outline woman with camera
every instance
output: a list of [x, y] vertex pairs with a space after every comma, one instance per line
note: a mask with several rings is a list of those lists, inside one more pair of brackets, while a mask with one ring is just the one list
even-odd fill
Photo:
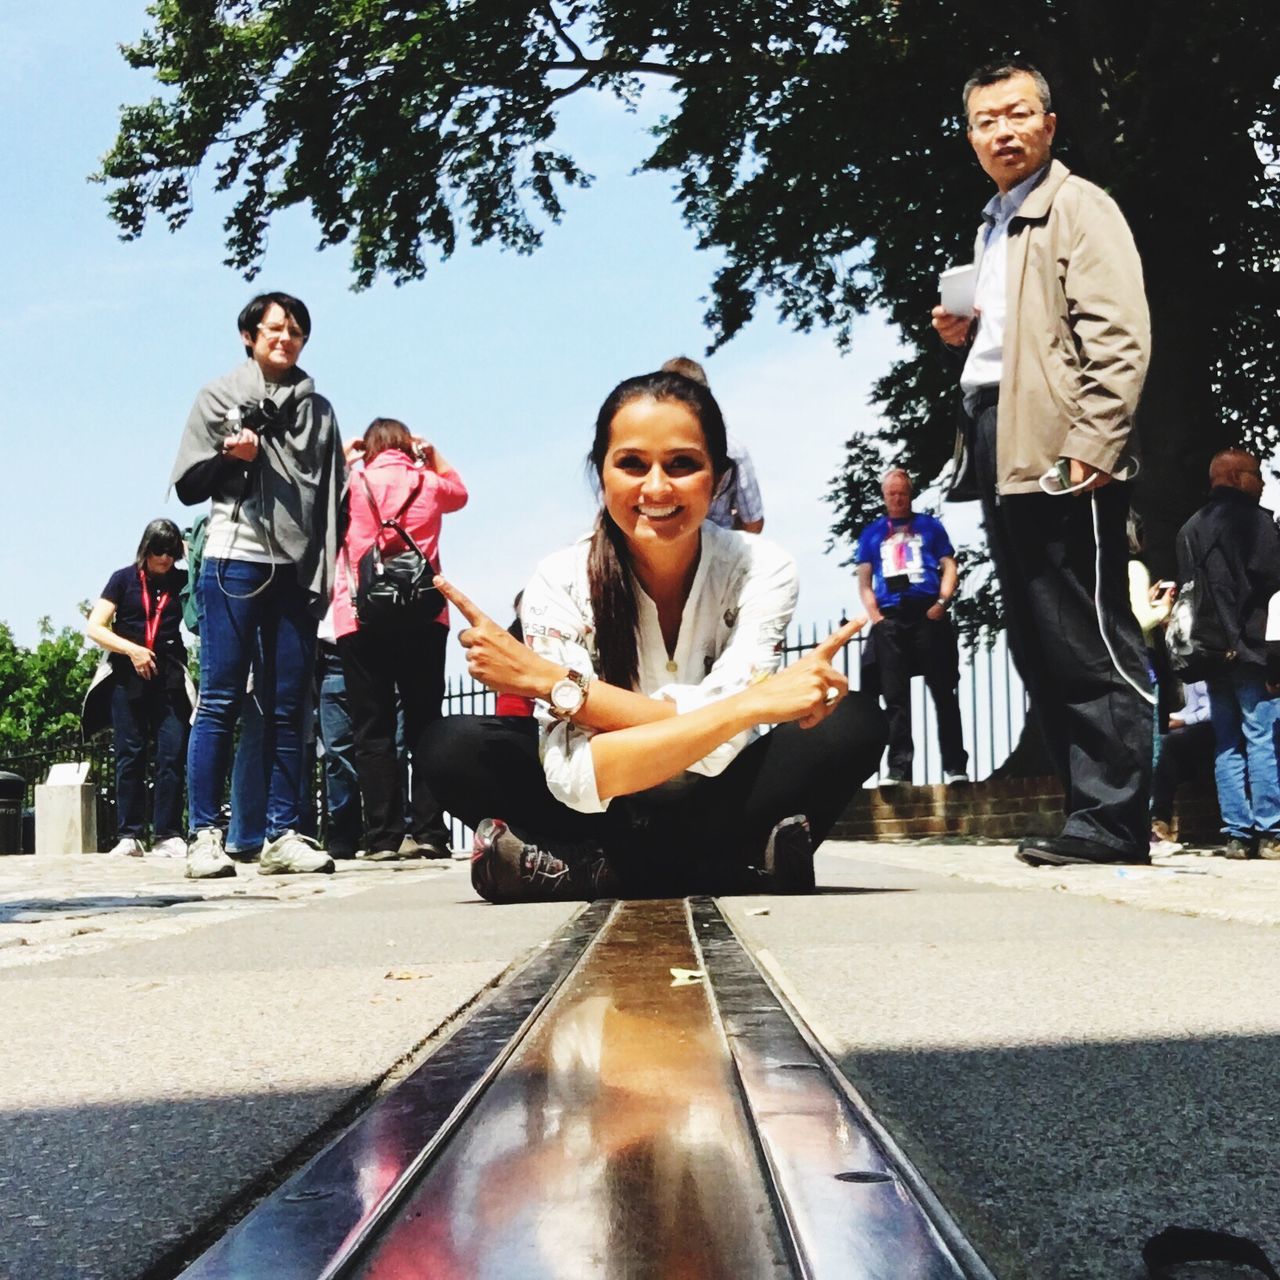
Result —
[[490, 902], [607, 896], [659, 896], [703, 892], [804, 892], [814, 887], [813, 852], [879, 759], [886, 737], [884, 716], [871, 699], [847, 690], [847, 680], [832, 662], [861, 624], [848, 622], [793, 666], [778, 670], [797, 592], [794, 560], [767, 540], [705, 522], [712, 496], [729, 463], [722, 415], [708, 388], [678, 374], [661, 372], [630, 379], [616, 387], [599, 411], [590, 459], [604, 499], [592, 536], [545, 559], [524, 592], [521, 609], [526, 645], [522, 645], [443, 579], [440, 588], [472, 624], [461, 636], [472, 675], [497, 691], [538, 700], [538, 722], [505, 717], [447, 716], [429, 739], [430, 783], [448, 810], [476, 828], [472, 884]]
[[147, 752], [154, 752], [153, 853], [170, 857], [186, 856], [182, 819], [187, 731], [194, 698], [180, 626], [182, 614], [180, 596], [187, 582], [187, 573], [173, 566], [184, 555], [181, 533], [171, 520], [159, 518], [146, 525], [133, 562], [112, 574], [89, 615], [85, 634], [109, 654], [95, 674], [84, 703], [83, 730], [87, 738], [106, 724], [108, 711], [116, 758], [117, 842], [111, 852], [140, 858], [144, 853]]
[[211, 514], [197, 590], [201, 623], [201, 693], [188, 753], [190, 839], [185, 873], [192, 878], [235, 875], [235, 864], [225, 852], [221, 811], [234, 730], [256, 650], [261, 681], [255, 689], [264, 717], [264, 768], [267, 773], [267, 839], [258, 863], [261, 874], [333, 871], [333, 861], [301, 832], [305, 756], [303, 735], [318, 623], [332, 595], [345, 467], [333, 408], [296, 363], [312, 329], [307, 307], [294, 296], [277, 292], [257, 295], [241, 312], [237, 321], [247, 360], [200, 390], [189, 417], [171, 479], [180, 500], [189, 505], [211, 500]]
[[[459, 475], [433, 446], [413, 436], [401, 421], [378, 417], [351, 450], [364, 460], [355, 464], [348, 495], [349, 521], [335, 586], [333, 618], [352, 724], [356, 768], [363, 807], [367, 858], [384, 862], [410, 856], [449, 857], [449, 834], [439, 805], [418, 765], [421, 743], [440, 716], [449, 621], [447, 605], [431, 580], [439, 568], [438, 548], [442, 516], [465, 506], [468, 493]], [[410, 792], [411, 831], [406, 832], [404, 798], [396, 748], [397, 694], [405, 717], [405, 740], [413, 765]]]

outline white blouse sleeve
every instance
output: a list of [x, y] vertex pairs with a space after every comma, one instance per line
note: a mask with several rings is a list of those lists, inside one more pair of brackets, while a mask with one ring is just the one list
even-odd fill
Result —
[[[541, 656], [589, 676], [595, 674], [595, 639], [589, 606], [577, 584], [573, 570], [577, 560], [571, 548], [542, 563], [524, 591], [520, 612], [526, 643]], [[593, 731], [554, 717], [540, 701], [535, 712], [540, 728], [540, 752], [548, 787], [555, 798], [573, 810], [588, 813], [605, 812], [609, 802], [599, 797], [590, 743]]]
[[[704, 679], [696, 685], [670, 684], [655, 690], [652, 696], [671, 700], [681, 714], [721, 700], [776, 672], [781, 664], [786, 633], [798, 598], [798, 578], [794, 559], [774, 545], [754, 535], [742, 535], [751, 538], [751, 559], [727, 583], [725, 616], [732, 619], [726, 642]], [[689, 771], [710, 776], [719, 775], [759, 731], [755, 727], [735, 736], [689, 767]]]

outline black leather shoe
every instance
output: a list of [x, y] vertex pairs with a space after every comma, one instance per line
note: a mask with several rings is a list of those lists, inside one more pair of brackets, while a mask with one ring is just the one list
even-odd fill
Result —
[[779, 821], [772, 830], [764, 854], [764, 877], [768, 887], [765, 891], [781, 894], [807, 894], [815, 892], [814, 851], [809, 823], [804, 815], [794, 815]]
[[1146, 850], [1126, 852], [1079, 837], [1064, 835], [1055, 837], [1028, 837], [1020, 842], [1017, 856], [1019, 860], [1031, 866], [1056, 865], [1150, 865], [1150, 857]]

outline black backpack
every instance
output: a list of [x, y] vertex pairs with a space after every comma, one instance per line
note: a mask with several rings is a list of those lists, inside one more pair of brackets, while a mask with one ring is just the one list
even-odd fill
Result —
[[[381, 629], [433, 621], [445, 605], [444, 597], [431, 583], [439, 567], [433, 565], [401, 523], [406, 512], [422, 488], [423, 479], [420, 474], [415, 485], [394, 517], [383, 520], [365, 477], [360, 477], [371, 512], [378, 527], [373, 544], [359, 559], [355, 578], [352, 582], [350, 561], [344, 552], [349, 586], [358, 621], [362, 627]], [[391, 530], [407, 545], [405, 550], [387, 557], [381, 546], [384, 535]]]
[[1229, 670], [1237, 661], [1236, 638], [1228, 629], [1213, 594], [1209, 576], [1204, 567], [1213, 548], [1202, 556], [1193, 551], [1190, 538], [1183, 534], [1185, 540], [1180, 547], [1179, 563], [1197, 566], [1198, 576], [1180, 585], [1165, 632], [1165, 641], [1172, 670], [1184, 682], [1211, 679]]

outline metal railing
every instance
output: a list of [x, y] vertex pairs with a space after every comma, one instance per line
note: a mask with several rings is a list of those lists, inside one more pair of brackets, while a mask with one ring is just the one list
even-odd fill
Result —
[[[970, 776], [976, 781], [991, 775], [1005, 760], [1018, 742], [1026, 717], [1027, 697], [1008, 650], [1005, 633], [998, 633], [991, 645], [960, 652], [959, 698], [964, 739], [970, 758]], [[912, 781], [918, 785], [941, 783], [943, 766], [938, 751], [935, 710], [921, 676], [912, 678], [912, 726], [915, 754]], [[828, 623], [824, 629], [814, 625], [792, 627], [784, 649], [784, 665], [789, 665], [812, 649], [841, 623]], [[869, 637], [864, 630], [842, 652], [842, 668], [853, 689], [862, 688], [864, 651]], [[873, 786], [879, 777], [878, 772], [868, 783]]]
[[[1017, 743], [1026, 715], [1026, 696], [1007, 649], [1004, 634], [999, 634], [992, 645], [961, 652], [959, 692], [964, 739], [970, 755], [970, 775], [975, 781], [986, 777], [1002, 764]], [[99, 847], [114, 843], [116, 824], [114, 782], [114, 751], [107, 736], [86, 745], [74, 737], [42, 745], [19, 755], [0, 758], [0, 769], [21, 775], [27, 782], [27, 807], [33, 803], [33, 786], [44, 779], [51, 764], [71, 760], [89, 760], [95, 789]], [[912, 679], [912, 724], [916, 751], [912, 780], [918, 784], [941, 783], [942, 771], [938, 753], [934, 707], [921, 678]], [[496, 700], [494, 693], [465, 675], [447, 678], [442, 710], [445, 715], [493, 715]], [[792, 626], [784, 644], [783, 663], [787, 666], [811, 650], [839, 624]], [[841, 652], [840, 663], [853, 688], [861, 688], [866, 635], [860, 634]], [[312, 764], [310, 792], [315, 797], [321, 838], [325, 837], [323, 761], [317, 758]], [[464, 847], [469, 834], [456, 819], [453, 825], [454, 847]], [[876, 773], [867, 785], [879, 781]]]

